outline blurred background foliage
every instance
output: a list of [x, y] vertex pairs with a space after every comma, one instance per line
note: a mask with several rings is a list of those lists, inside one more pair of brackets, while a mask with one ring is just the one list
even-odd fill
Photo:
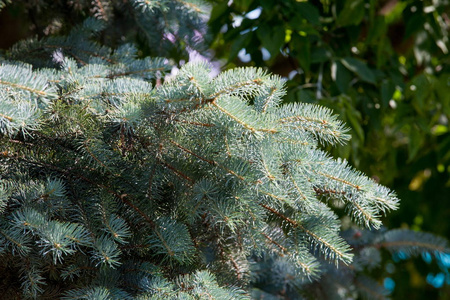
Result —
[[[236, 0], [232, 1], [214, 1], [209, 24], [214, 38], [211, 47], [215, 52], [215, 57], [224, 61], [224, 68], [246, 65], [263, 67], [286, 78], [288, 88], [285, 103], [298, 101], [316, 103], [332, 108], [349, 126], [353, 138], [348, 144], [332, 150], [334, 155], [346, 158], [356, 167], [396, 191], [402, 201], [400, 210], [389, 215], [383, 223], [389, 228], [406, 228], [430, 232], [450, 238], [450, 133], [449, 128], [450, 106], [450, 45], [449, 41], [450, 11], [449, 1], [441, 0], [369, 0], [313, 0], [309, 1]], [[373, 274], [392, 292], [393, 299], [450, 299], [450, 257], [444, 256], [436, 261], [428, 256], [416, 259], [409, 259], [401, 253], [392, 257], [387, 254], [382, 267]]]
[[[64, 36], [69, 34], [73, 28], [80, 25], [86, 18], [91, 17], [105, 21], [105, 28], [100, 32], [96, 34], [96, 41], [100, 44], [115, 48], [124, 43], [131, 43], [137, 46], [140, 57], [151, 56], [169, 57], [173, 62], [185, 61], [189, 60], [189, 51], [205, 52], [208, 50], [206, 21], [209, 16], [209, 6], [202, 1], [192, 1], [188, 3], [181, 1], [116, 0], [57, 0], [53, 1], [39, 0], [0, 0], [0, 51], [8, 49], [23, 39], [35, 38], [40, 39], [52, 36]], [[16, 47], [26, 48], [26, 43], [19, 43]], [[42, 49], [33, 49], [32, 51], [38, 52]], [[50, 56], [52, 50], [48, 51]]]

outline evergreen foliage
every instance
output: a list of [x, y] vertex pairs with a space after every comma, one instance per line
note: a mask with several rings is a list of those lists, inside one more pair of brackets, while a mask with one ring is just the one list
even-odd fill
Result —
[[[285, 92], [282, 79], [255, 68], [239, 68], [227, 71], [213, 78], [207, 63], [188, 63], [175, 75], [159, 83], [172, 69], [168, 59], [139, 57], [135, 46], [124, 44], [114, 50], [89, 39], [104, 28], [103, 21], [88, 19], [66, 36], [27, 41], [15, 46], [0, 61], [0, 246], [2, 282], [0, 289], [7, 298], [118, 299], [227, 299], [271, 298], [298, 299], [308, 294], [315, 295], [325, 288], [328, 296], [339, 289], [338, 283], [348, 281], [348, 295], [384, 296], [385, 290], [362, 273], [379, 264], [380, 248], [410, 254], [448, 252], [447, 241], [433, 236], [409, 231], [380, 231], [382, 215], [397, 208], [399, 201], [393, 192], [349, 166], [345, 160], [335, 159], [322, 150], [322, 145], [344, 144], [350, 138], [344, 125], [330, 110], [310, 104], [279, 105]], [[340, 233], [341, 221], [335, 210], [343, 207], [353, 222], [366, 230]], [[142, 14], [153, 13], [160, 2], [132, 1], [134, 7]], [[177, 10], [174, 1], [165, 2], [167, 11]]]
[[[206, 24], [209, 5], [202, 1], [194, 0], [170, 0], [166, 1], [144, 0], [95, 0], [91, 1], [83, 0], [61, 1], [35, 0], [37, 1], [17, 0], [12, 2], [8, 0], [0, 1], [0, 11], [11, 9], [11, 16], [21, 16], [20, 12], [25, 15], [16, 26], [21, 27], [28, 25], [39, 39], [32, 42], [27, 40], [17, 44], [11, 58], [23, 61], [27, 59], [35, 66], [48, 61], [39, 59], [44, 51], [51, 55], [56, 48], [62, 48], [67, 54], [72, 52], [74, 59], [86, 64], [86, 59], [92, 56], [101, 58], [106, 55], [106, 49], [101, 50], [93, 45], [92, 41], [80, 38], [95, 30], [95, 40], [104, 42], [117, 48], [126, 41], [131, 41], [139, 46], [140, 56], [161, 56], [176, 60], [187, 60], [190, 51], [195, 50], [203, 52], [207, 50], [207, 29]], [[92, 16], [91, 23], [95, 23], [99, 20], [103, 21], [102, 25], [88, 26], [83, 27], [85, 31], [75, 31], [71, 30], [84, 21], [88, 15]]]

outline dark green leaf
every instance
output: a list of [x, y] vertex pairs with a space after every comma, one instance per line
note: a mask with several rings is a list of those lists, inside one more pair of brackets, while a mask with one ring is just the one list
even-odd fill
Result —
[[263, 8], [263, 9], [268, 10], [272, 10], [274, 6], [277, 3], [273, 0], [261, 0], [259, 1]]
[[352, 78], [350, 73], [343, 65], [340, 61], [336, 61], [332, 63], [331, 68], [331, 75], [333, 80], [336, 84], [338, 88], [341, 93], [345, 93], [349, 87], [350, 82]]
[[262, 46], [268, 50], [272, 56], [276, 56], [279, 53], [280, 49], [283, 45], [285, 38], [285, 29], [281, 26], [272, 27], [267, 24], [262, 24], [256, 32], [257, 35], [262, 44]]
[[425, 107], [427, 98], [429, 97], [432, 88], [433, 88], [431, 83], [428, 79], [426, 75], [422, 74], [417, 76], [411, 81], [411, 85], [406, 89], [405, 94], [406, 97], [410, 97], [412, 96], [414, 100], [413, 105], [416, 106], [419, 113], [422, 112]]
[[341, 26], [357, 25], [360, 24], [364, 16], [365, 12], [364, 4], [365, 6], [364, 0], [346, 0], [345, 3], [344, 7], [340, 13], [339, 14], [337, 19], [337, 23]]
[[364, 143], [364, 132], [362, 126], [361, 115], [359, 112], [357, 113], [350, 107], [350, 103], [348, 103], [348, 107], [346, 110], [346, 115], [347, 119], [350, 124], [352, 129], [353, 129], [361, 143]]
[[213, 8], [211, 12], [209, 22], [212, 22], [221, 17], [225, 14], [228, 9], [228, 7], [227, 2], [221, 2], [223, 3], [219, 3], [213, 6]]
[[250, 35], [252, 34], [251, 32], [243, 35], [239, 35], [235, 40], [232, 46], [231, 47], [229, 55], [229, 59], [230, 61], [236, 58], [240, 50], [246, 47], [248, 44], [250, 40]]
[[379, 39], [384, 37], [386, 34], [387, 29], [387, 25], [383, 16], [377, 16], [374, 21], [373, 25], [369, 27], [369, 31], [367, 39], [367, 43], [370, 44], [377, 44], [379, 43]]
[[321, 47], [319, 48], [313, 48], [311, 55], [311, 63], [317, 63], [324, 62], [331, 58], [331, 53], [326, 49]]
[[389, 102], [392, 98], [393, 94], [395, 91], [395, 86], [391, 80], [384, 80], [381, 85], [381, 97], [382, 103], [384, 107], [387, 107]]
[[424, 22], [426, 22], [426, 20], [422, 14], [413, 14], [408, 20], [406, 25], [404, 38], [406, 39], [410, 37], [415, 34], [423, 28]]
[[[241, 0], [239, 1], [233, 1], [232, 4], [233, 8], [238, 9], [236, 10], [241, 11], [248, 12], [249, 8], [253, 1], [254, 0]], [[224, 2], [227, 3], [227, 1]]]
[[308, 37], [304, 37], [297, 34], [293, 34], [291, 42], [293, 47], [294, 54], [298, 54], [296, 56], [300, 62], [300, 66], [306, 71], [304, 72], [309, 72], [310, 68], [311, 58], [311, 48], [310, 41]]
[[357, 59], [349, 57], [348, 57], [341, 59], [342, 64], [348, 69], [353, 72], [355, 73], [363, 80], [370, 83], [375, 84], [376, 79], [374, 74], [364, 61]]
[[297, 4], [298, 13], [304, 18], [314, 25], [320, 25], [319, 13], [317, 8], [314, 6], [306, 2], [301, 2]]

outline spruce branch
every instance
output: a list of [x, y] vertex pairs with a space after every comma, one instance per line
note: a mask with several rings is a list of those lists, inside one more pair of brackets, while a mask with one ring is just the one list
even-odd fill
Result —
[[279, 117], [278, 122], [287, 128], [297, 130], [305, 130], [312, 133], [317, 138], [322, 141], [332, 144], [343, 144], [350, 139], [350, 135], [346, 134], [347, 130], [343, 125], [342, 121], [338, 120], [336, 116], [332, 114], [329, 109], [309, 104], [289, 104], [278, 109], [278, 115]]
[[389, 299], [388, 296], [388, 291], [376, 281], [368, 277], [364, 276], [361, 276], [357, 279], [355, 279], [355, 285], [362, 295], [363, 295], [368, 299], [380, 300]]
[[307, 228], [298, 222], [286, 216], [269, 206], [261, 203], [261, 206], [270, 212], [286, 221], [291, 224], [294, 228], [298, 228], [305, 233], [312, 243], [312, 247], [314, 248], [318, 247], [323, 252], [325, 256], [335, 261], [336, 265], [339, 259], [340, 260], [347, 264], [351, 262], [353, 254], [348, 253], [350, 249], [346, 244], [341, 241], [338, 242], [337, 247], [335, 243], [331, 243], [314, 232], [314, 231]]
[[412, 230], [397, 229], [393, 230], [387, 231], [378, 238], [373, 245], [378, 248], [385, 248], [392, 252], [402, 251], [408, 255], [418, 255], [422, 253], [449, 253], [450, 249], [447, 240], [429, 233], [412, 231]]
[[[0, 152], [0, 252], [20, 275], [25, 293], [34, 297], [44, 295], [43, 284], [65, 286], [59, 294], [64, 299], [248, 299], [250, 291], [266, 284], [296, 296], [298, 291], [334, 274], [363, 295], [366, 289], [383, 294], [373, 282], [358, 277], [363, 270], [376, 268], [381, 258], [380, 249], [416, 254], [449, 252], [447, 242], [433, 236], [401, 231], [360, 231], [360, 235], [340, 232], [341, 224], [332, 204], [345, 203], [347, 213], [356, 224], [375, 229], [380, 228], [382, 215], [398, 207], [396, 194], [349, 166], [346, 161], [334, 159], [320, 149], [319, 143], [344, 144], [349, 138], [346, 127], [329, 109], [309, 104], [281, 104], [286, 90], [282, 79], [257, 68], [236, 68], [211, 78], [211, 66], [206, 63], [187, 63], [174, 75], [161, 80], [173, 67], [165, 58], [140, 58], [141, 53], [133, 45], [125, 44], [114, 50], [91, 40], [106, 26], [101, 20], [89, 19], [65, 37], [51, 37], [25, 42], [11, 50], [7, 58], [20, 58], [33, 64], [2, 62], [0, 68], [0, 141], [5, 145]], [[148, 38], [157, 37], [162, 48], [194, 43], [205, 32], [189, 33], [189, 27], [201, 23], [200, 16], [192, 17], [203, 7], [196, 1], [130, 1], [134, 19]], [[115, 5], [114, 1], [94, 1], [97, 17], [110, 17], [105, 4]], [[52, 62], [41, 59], [52, 56]]]
[[168, 218], [157, 220], [157, 226], [154, 230], [154, 235], [150, 235], [148, 242], [151, 249], [155, 251], [155, 255], [162, 255], [164, 260], [175, 261], [182, 264], [189, 263], [193, 258], [195, 249], [186, 226]]

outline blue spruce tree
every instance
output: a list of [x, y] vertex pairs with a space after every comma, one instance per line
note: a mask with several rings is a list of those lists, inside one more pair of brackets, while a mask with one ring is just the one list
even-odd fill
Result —
[[[0, 287], [5, 299], [272, 299], [331, 298], [344, 287], [346, 296], [380, 299], [386, 295], [383, 288], [363, 272], [381, 262], [380, 249], [413, 253], [448, 251], [446, 240], [428, 234], [397, 230], [380, 230], [382, 216], [398, 207], [399, 201], [393, 192], [355, 170], [343, 160], [333, 158], [322, 150], [321, 144], [341, 145], [350, 138], [343, 123], [327, 109], [309, 104], [280, 105], [285, 92], [282, 79], [255, 68], [236, 68], [212, 77], [208, 63], [186, 63], [175, 76], [167, 77], [177, 60], [187, 56], [186, 49], [202, 49], [205, 27], [201, 3], [186, 1], [72, 1], [71, 10], [90, 11], [93, 16], [63, 35], [21, 41], [0, 57], [0, 269], [3, 277]], [[334, 209], [342, 208], [359, 228], [341, 233], [341, 221]], [[138, 46], [111, 39], [116, 35], [133, 33]], [[118, 34], [111, 29], [123, 20], [128, 27]], [[47, 1], [37, 1], [43, 8], [58, 4]], [[132, 17], [121, 15], [121, 10], [132, 12]], [[106, 44], [95, 42], [101, 35]], [[0, 8], [9, 4], [0, 0]]]

